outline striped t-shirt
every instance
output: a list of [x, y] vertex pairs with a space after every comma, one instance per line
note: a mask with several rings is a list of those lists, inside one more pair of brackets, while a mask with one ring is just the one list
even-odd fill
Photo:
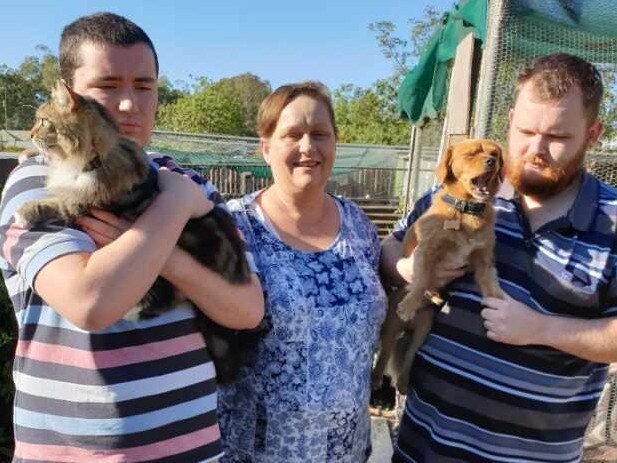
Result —
[[[12, 226], [14, 212], [27, 201], [48, 196], [45, 185], [48, 169], [40, 155], [25, 162], [13, 171], [5, 184], [0, 211], [0, 244], [2, 251], [0, 261], [6, 285], [14, 306], [19, 328], [18, 342], [14, 366], [14, 379], [16, 388], [14, 409], [15, 445], [14, 462], [116, 462], [120, 461], [203, 462], [214, 460], [222, 454], [216, 413], [217, 395], [214, 368], [203, 339], [194, 322], [195, 313], [188, 304], [182, 304], [155, 318], [141, 321], [122, 320], [110, 327], [99, 331], [85, 331], [71, 324], [43, 301], [32, 288], [37, 272], [53, 259], [70, 253], [93, 252], [97, 247], [84, 232], [55, 225], [26, 230]], [[202, 186], [204, 193], [220, 207], [225, 207], [213, 186], [192, 172], [187, 172]], [[153, 155], [150, 159], [158, 165], [178, 170], [172, 158]]]
[[[481, 296], [471, 274], [450, 283], [446, 290], [447, 309], [437, 314], [433, 330], [418, 353], [412, 371], [411, 386], [401, 424], [393, 462], [484, 462], [530, 463], [535, 462], [569, 463], [581, 461], [584, 432], [606, 380], [608, 365], [588, 361], [546, 346], [516, 346], [492, 341], [487, 338], [481, 315]], [[617, 316], [617, 191], [585, 173], [581, 189], [567, 216], [551, 222], [532, 232], [517, 198], [496, 198], [496, 241], [495, 258], [501, 287], [512, 297], [543, 314], [577, 317], [589, 319]], [[417, 202], [415, 209], [399, 226], [394, 236], [401, 240], [405, 230], [430, 206], [432, 194], [428, 194]]]

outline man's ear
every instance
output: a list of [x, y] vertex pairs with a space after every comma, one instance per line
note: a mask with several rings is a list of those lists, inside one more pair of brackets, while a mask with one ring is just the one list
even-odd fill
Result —
[[604, 127], [600, 120], [597, 120], [589, 127], [588, 132], [587, 149], [588, 149], [595, 145], [604, 132]]
[[455, 180], [455, 178], [451, 168], [452, 159], [453, 151], [453, 147], [449, 147], [444, 157], [439, 165], [436, 170], [435, 174], [437, 179], [440, 184], [446, 184], [451, 182]]
[[269, 140], [265, 138], [260, 138], [260, 150], [265, 161], [267, 165], [270, 165], [270, 158], [269, 151], [270, 147], [269, 144]]

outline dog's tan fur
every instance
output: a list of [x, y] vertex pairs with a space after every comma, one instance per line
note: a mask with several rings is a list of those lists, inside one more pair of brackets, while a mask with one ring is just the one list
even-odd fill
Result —
[[[457, 266], [469, 264], [470, 270], [475, 272], [475, 278], [483, 297], [502, 297], [493, 261], [494, 239], [494, 212], [491, 202], [501, 183], [503, 162], [500, 146], [488, 140], [466, 140], [449, 148], [436, 173], [436, 177], [443, 187], [435, 196], [431, 206], [405, 234], [402, 255], [407, 258], [415, 250], [413, 265], [413, 280], [410, 284], [390, 296], [388, 312], [381, 334], [380, 348], [372, 380], [373, 388], [378, 388], [381, 384], [383, 373], [391, 357], [392, 372], [397, 389], [402, 393], [406, 393], [409, 382], [409, 375], [415, 354], [429, 333], [433, 322], [434, 310], [425, 297], [433, 277], [432, 273], [437, 263], [445, 261]], [[445, 194], [464, 201], [484, 202], [486, 206], [480, 215], [461, 213], [453, 206], [441, 200]]]

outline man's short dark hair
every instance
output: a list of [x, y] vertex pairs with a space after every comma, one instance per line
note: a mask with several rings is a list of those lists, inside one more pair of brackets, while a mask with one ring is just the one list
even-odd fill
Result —
[[102, 12], [79, 18], [65, 27], [61, 36], [59, 51], [59, 61], [61, 76], [71, 87], [73, 83], [74, 72], [81, 64], [80, 48], [83, 43], [101, 44], [108, 45], [126, 47], [139, 43], [145, 43], [153, 52], [157, 77], [159, 69], [157, 53], [149, 36], [138, 26], [127, 18], [108, 12]]
[[603, 92], [603, 87], [601, 75], [595, 66], [582, 58], [573, 55], [562, 53], [557, 53], [538, 58], [522, 70], [518, 78], [515, 93], [515, 102], [522, 86], [531, 81], [536, 94], [543, 101], [559, 100], [563, 97], [573, 88], [580, 90], [583, 100], [583, 104], [587, 117], [588, 123], [592, 124], [598, 117], [600, 104]]

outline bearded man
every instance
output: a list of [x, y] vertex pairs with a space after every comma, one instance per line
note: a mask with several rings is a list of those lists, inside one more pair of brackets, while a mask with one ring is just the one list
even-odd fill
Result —
[[[432, 332], [416, 356], [393, 462], [579, 462], [582, 457], [583, 435], [607, 379], [608, 363], [617, 361], [617, 191], [587, 173], [583, 166], [585, 154], [597, 141], [603, 130], [598, 114], [602, 93], [601, 77], [593, 65], [577, 57], [562, 53], [540, 58], [521, 72], [509, 117], [508, 140], [505, 161], [508, 187], [496, 199], [496, 267], [506, 299], [482, 298], [468, 269], [442, 262], [435, 272], [434, 287], [442, 288], [447, 309], [437, 314]], [[401, 240], [405, 232], [431, 203], [432, 192], [418, 200], [413, 211], [382, 244], [382, 272], [402, 283], [412, 281], [413, 256], [401, 258]]]

